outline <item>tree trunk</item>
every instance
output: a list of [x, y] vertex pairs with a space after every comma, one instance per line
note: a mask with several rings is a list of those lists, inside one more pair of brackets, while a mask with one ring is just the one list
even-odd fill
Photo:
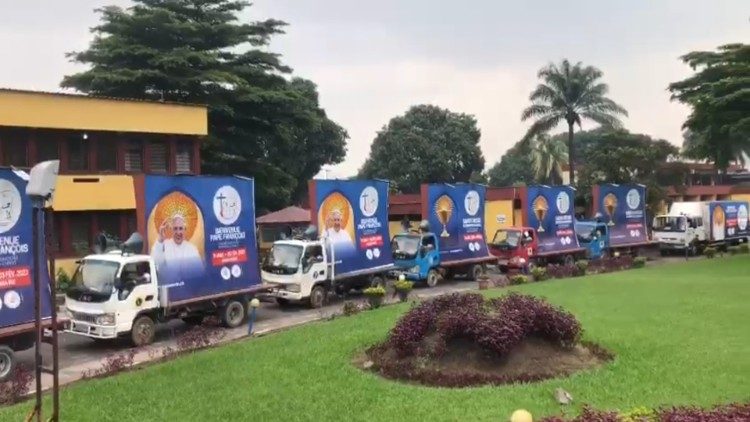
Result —
[[574, 135], [574, 123], [568, 123], [569, 128], [568, 133], [568, 141], [567, 146], [568, 144], [569, 166], [569, 186], [575, 186], [575, 179], [574, 156], [574, 152], [573, 154], [574, 149], [573, 145]]

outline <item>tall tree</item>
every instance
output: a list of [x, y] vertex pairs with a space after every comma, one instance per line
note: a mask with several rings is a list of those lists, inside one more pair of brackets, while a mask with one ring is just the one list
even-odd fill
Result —
[[533, 168], [531, 161], [530, 148], [528, 143], [518, 142], [513, 146], [487, 171], [488, 182], [490, 186], [504, 187], [508, 186], [527, 185], [535, 182]]
[[684, 55], [681, 59], [698, 73], [684, 80], [670, 84], [669, 89], [672, 93], [672, 98], [690, 106], [693, 110], [684, 125], [689, 132], [686, 138], [686, 152], [693, 158], [711, 160], [720, 170], [726, 170], [731, 161], [745, 162], [745, 155], [750, 155], [750, 85], [750, 44], [737, 44], [721, 45], [717, 51], [697, 51]]
[[685, 169], [670, 162], [679, 156], [679, 149], [664, 139], [654, 139], [647, 135], [630, 133], [625, 130], [601, 132], [596, 142], [597, 148], [586, 148], [581, 159], [582, 164], [579, 178], [578, 193], [589, 202], [592, 185], [603, 183], [638, 183], [646, 185], [648, 193], [648, 202], [654, 208], [659, 201], [666, 199], [666, 187], [683, 185], [686, 172]]
[[246, 23], [238, 21], [238, 14], [248, 7], [249, 3], [237, 0], [134, 0], [134, 6], [127, 9], [111, 6], [100, 9], [101, 23], [92, 29], [95, 37], [87, 50], [68, 54], [72, 61], [89, 65], [88, 70], [65, 77], [60, 85], [96, 95], [207, 104], [209, 108], [209, 135], [202, 147], [202, 166], [204, 172], [247, 175], [256, 178], [256, 200], [259, 208], [279, 208], [289, 203], [304, 190], [307, 180], [315, 175], [323, 164], [340, 162], [345, 154], [346, 131], [326, 116], [318, 101], [317, 89], [312, 82], [298, 78], [288, 79], [291, 69], [281, 62], [279, 55], [268, 51], [270, 38], [283, 32], [284, 22], [273, 20]]
[[404, 193], [418, 192], [421, 183], [430, 182], [467, 182], [481, 178], [476, 174], [481, 172], [484, 166], [484, 159], [478, 144], [481, 135], [475, 117], [465, 114], [457, 113], [431, 105], [412, 106], [404, 115], [392, 118], [386, 127], [379, 131], [371, 147], [370, 154], [359, 173], [363, 177], [392, 179]]
[[552, 138], [546, 134], [538, 134], [532, 142], [531, 153], [531, 158], [536, 181], [542, 183], [546, 183], [557, 184], [562, 182], [562, 164], [568, 161], [568, 149], [565, 143], [561, 140]]
[[571, 186], [575, 184], [575, 160], [573, 151], [574, 127], [577, 123], [580, 129], [582, 119], [589, 119], [605, 127], [618, 128], [622, 126], [618, 116], [626, 116], [628, 111], [607, 97], [608, 85], [601, 82], [602, 72], [597, 68], [590, 66], [584, 66], [579, 62], [573, 65], [566, 59], [558, 65], [550, 64], [539, 71], [537, 76], [543, 81], [531, 92], [529, 99], [533, 103], [522, 112], [522, 121], [534, 118], [534, 122], [527, 132], [525, 139], [529, 140], [535, 135], [548, 132], [562, 122], [568, 124], [568, 156]]

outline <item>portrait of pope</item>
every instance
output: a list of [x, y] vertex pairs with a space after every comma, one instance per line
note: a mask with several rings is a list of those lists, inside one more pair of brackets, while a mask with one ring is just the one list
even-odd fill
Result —
[[[204, 262], [197, 248], [185, 238], [186, 228], [186, 218], [180, 214], [175, 214], [168, 218], [160, 225], [157, 238], [151, 250], [151, 254], [161, 275], [169, 282], [179, 281], [202, 274], [204, 269]], [[167, 237], [167, 233], [170, 228], [172, 234], [171, 238]]]

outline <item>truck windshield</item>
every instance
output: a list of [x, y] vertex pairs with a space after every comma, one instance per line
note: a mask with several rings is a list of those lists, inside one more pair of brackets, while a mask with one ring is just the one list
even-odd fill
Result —
[[101, 260], [86, 259], [80, 263], [71, 281], [75, 287], [103, 294], [111, 294], [115, 284], [115, 280], [120, 264], [117, 262]]
[[420, 243], [420, 236], [404, 235], [398, 235], [393, 238], [392, 247], [394, 258], [399, 259], [413, 258], [416, 256]]
[[493, 245], [500, 246], [508, 246], [514, 248], [518, 246], [520, 240], [522, 235], [521, 231], [517, 230], [498, 230], [495, 234], [493, 241]]
[[274, 244], [269, 254], [263, 267], [263, 269], [267, 271], [282, 270], [286, 273], [292, 274], [296, 272], [299, 266], [303, 250], [302, 246], [286, 244]]
[[596, 226], [589, 224], [575, 224], [575, 232], [580, 243], [581, 242], [590, 242], [593, 238], [596, 232]]
[[685, 217], [679, 216], [659, 216], [654, 219], [653, 227], [654, 231], [669, 232], [683, 232], [686, 230], [687, 222]]

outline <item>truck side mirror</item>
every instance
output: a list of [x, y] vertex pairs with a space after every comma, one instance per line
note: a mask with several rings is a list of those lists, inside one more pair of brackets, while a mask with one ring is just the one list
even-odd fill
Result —
[[317, 263], [323, 263], [324, 261], [324, 260], [323, 256], [317, 256], [314, 258], [314, 262]]

